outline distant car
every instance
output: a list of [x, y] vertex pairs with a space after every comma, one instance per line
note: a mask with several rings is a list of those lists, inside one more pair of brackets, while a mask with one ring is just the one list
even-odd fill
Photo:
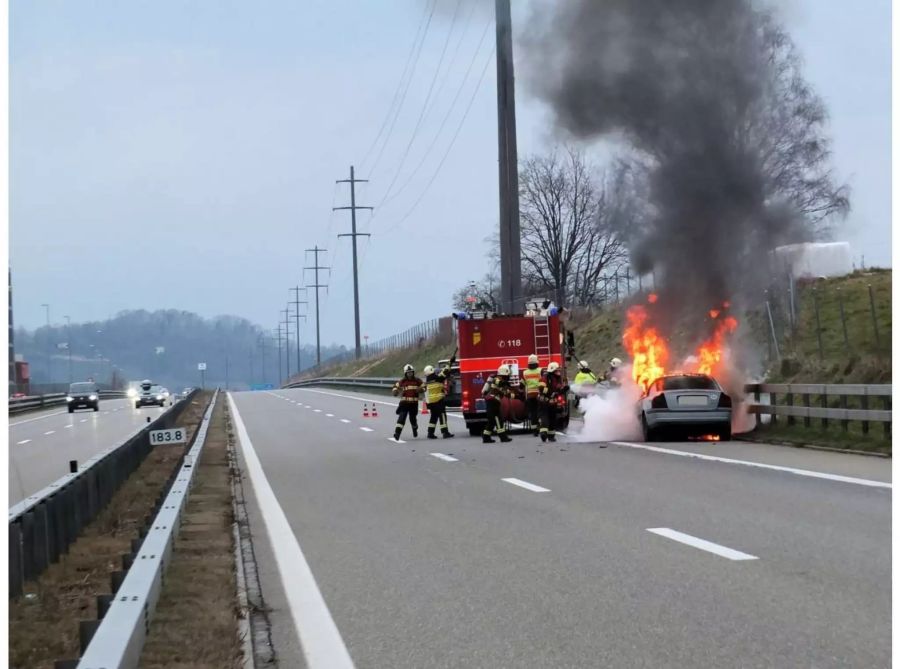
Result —
[[163, 393], [163, 389], [160, 385], [154, 384], [150, 381], [145, 380], [141, 385], [139, 395], [134, 399], [136, 409], [145, 406], [155, 406], [164, 407], [166, 398]]
[[96, 383], [90, 382], [77, 382], [71, 384], [66, 399], [67, 407], [69, 413], [73, 413], [77, 408], [89, 408], [96, 412], [99, 410], [99, 389]]
[[677, 433], [681, 436], [701, 436], [712, 435], [724, 441], [731, 440], [732, 401], [713, 377], [703, 374], [674, 374], [661, 377], [652, 383], [638, 405], [639, 416], [645, 441], [657, 441], [667, 433]]

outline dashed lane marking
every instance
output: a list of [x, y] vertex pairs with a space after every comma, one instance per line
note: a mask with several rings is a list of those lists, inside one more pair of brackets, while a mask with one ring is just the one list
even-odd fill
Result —
[[501, 480], [506, 482], [533, 492], [550, 492], [550, 490], [546, 488], [515, 478], [505, 478]]

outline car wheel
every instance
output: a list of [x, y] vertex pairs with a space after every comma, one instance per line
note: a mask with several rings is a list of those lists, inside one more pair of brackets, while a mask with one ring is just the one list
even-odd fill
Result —
[[732, 431], [730, 426], [727, 428], [723, 429], [718, 432], [719, 440], [722, 441], [731, 441], [732, 437]]
[[98, 404], [93, 406], [93, 410], [94, 412], [98, 412], [99, 410], [99, 406]]
[[70, 407], [68, 409], [68, 413], [70, 414], [74, 413], [74, 408]]
[[642, 414], [641, 421], [642, 426], [643, 440], [646, 442], [651, 442], [656, 441], [657, 437], [657, 433], [655, 429], [650, 428], [646, 419], [646, 415]]

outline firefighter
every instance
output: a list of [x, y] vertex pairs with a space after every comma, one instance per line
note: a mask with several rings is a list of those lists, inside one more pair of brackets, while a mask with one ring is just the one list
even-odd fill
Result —
[[540, 415], [539, 404], [539, 387], [541, 379], [542, 371], [539, 365], [539, 360], [536, 354], [529, 355], [527, 368], [522, 371], [521, 375], [525, 388], [525, 393], [526, 397], [525, 401], [529, 422], [533, 430], [534, 436], [538, 436], [539, 432]]
[[501, 416], [502, 398], [511, 396], [512, 392], [510, 385], [510, 367], [504, 364], [499, 367], [496, 374], [489, 378], [483, 389], [483, 395], [486, 401], [487, 422], [483, 431], [483, 443], [495, 443], [491, 434], [496, 434], [502, 443], [513, 441], [506, 433]]
[[427, 432], [427, 439], [436, 439], [435, 430], [439, 423], [443, 438], [453, 438], [453, 434], [449, 432], [446, 407], [447, 380], [456, 357], [452, 357], [448, 365], [437, 373], [432, 365], [426, 366], [423, 371], [426, 376], [425, 381], [425, 387], [426, 405], [430, 412], [430, 417]]
[[594, 393], [598, 381], [598, 377], [591, 370], [587, 361], [581, 360], [578, 364], [578, 371], [574, 379], [576, 389], [575, 406], [578, 407], [582, 396], [586, 396]]
[[615, 357], [610, 360], [609, 367], [602, 379], [609, 382], [610, 387], [620, 387], [622, 383], [621, 376], [622, 368], [621, 370], [622, 361], [619, 357]]
[[569, 388], [564, 382], [561, 374], [559, 363], [551, 362], [548, 366], [540, 384], [541, 418], [540, 437], [542, 441], [556, 442], [556, 420], [559, 406], [558, 405], [559, 398], [565, 396]]
[[415, 376], [415, 371], [412, 365], [408, 364], [404, 366], [404, 376], [393, 385], [392, 394], [401, 397], [397, 409], [398, 420], [393, 437], [395, 441], [399, 439], [408, 415], [413, 437], [417, 437], [418, 431], [417, 415], [418, 407], [418, 402], [423, 391], [423, 381]]

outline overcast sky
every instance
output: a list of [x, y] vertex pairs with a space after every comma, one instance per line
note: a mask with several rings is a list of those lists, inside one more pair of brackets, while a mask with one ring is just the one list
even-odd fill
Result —
[[[266, 2], [157, 0], [123, 2], [30, 0], [10, 4], [10, 253], [17, 324], [33, 327], [44, 323], [43, 303], [50, 303], [53, 322], [102, 319], [128, 308], [179, 308], [209, 316], [232, 313], [273, 328], [294, 284], [313, 283], [305, 248], [327, 248], [321, 311], [323, 341], [353, 344], [351, 242], [335, 236], [350, 230], [349, 212], [331, 212], [331, 207], [349, 204], [348, 185], [334, 185], [356, 163], [358, 176], [372, 180], [358, 187], [357, 204], [376, 206], [376, 214], [360, 213], [359, 230], [373, 235], [360, 241], [362, 329], [373, 341], [426, 319], [448, 314], [451, 292], [485, 273], [484, 241], [497, 222], [496, 119], [493, 18], [467, 0], [448, 0], [429, 24], [397, 121], [387, 114], [428, 5], [421, 0], [270, 0]], [[870, 264], [890, 265], [890, 0], [791, 0], [783, 17], [806, 59], [806, 73], [830, 109], [836, 173], [852, 185], [852, 210], [843, 238]], [[522, 84], [517, 93], [520, 156], [545, 150], [556, 142], [545, 112]], [[527, 11], [514, 2], [514, 22], [521, 31]], [[315, 338], [312, 317], [301, 336]]]

